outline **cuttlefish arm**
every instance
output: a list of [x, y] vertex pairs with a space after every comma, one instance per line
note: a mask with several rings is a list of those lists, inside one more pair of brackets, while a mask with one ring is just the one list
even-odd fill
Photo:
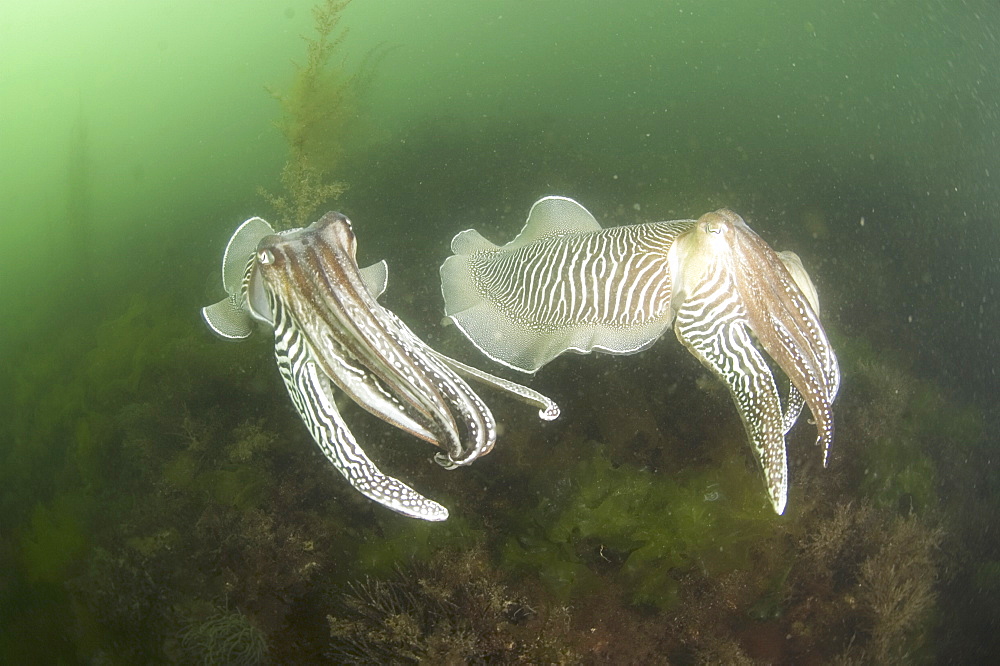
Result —
[[[411, 412], [432, 435], [433, 441], [446, 450], [451, 458], [458, 460], [465, 456], [467, 445], [463, 440], [445, 392], [449, 390], [436, 381], [437, 376], [429, 372], [414, 346], [396, 334], [394, 325], [387, 326], [385, 311], [368, 292], [355, 261], [356, 241], [348, 219], [342, 215], [329, 213], [305, 230], [262, 240], [259, 252], [268, 255], [260, 268], [269, 289], [292, 313], [304, 335], [316, 350], [316, 360], [331, 379], [340, 379], [336, 358], [346, 349], [362, 368], [390, 390], [399, 404], [408, 406]], [[466, 424], [473, 439], [480, 439], [489, 430], [486, 424], [474, 421]], [[363, 397], [353, 393], [353, 383], [340, 382], [345, 391], [363, 407], [370, 407]]]
[[379, 320], [387, 335], [399, 343], [413, 363], [415, 368], [429, 380], [440, 392], [455, 423], [462, 426], [450, 435], [459, 446], [436, 455], [434, 460], [444, 467], [450, 469], [469, 464], [492, 450], [497, 437], [496, 422], [486, 403], [441, 359], [441, 355], [424, 342], [400, 319], [392, 312], [376, 303], [373, 307], [379, 308]]
[[[678, 278], [676, 334], [684, 345], [727, 384], [744, 422], [748, 436], [765, 473], [769, 496], [776, 511], [782, 514], [787, 500], [787, 466], [784, 435], [794, 424], [803, 404], [808, 405], [817, 425], [819, 443], [824, 452], [824, 466], [833, 434], [832, 404], [839, 386], [839, 367], [816, 313], [814, 287], [794, 253], [777, 254], [732, 211], [724, 209], [703, 215], [692, 229], [680, 237], [672, 251]], [[755, 346], [750, 333], [789, 378], [790, 386], [786, 407], [783, 413], [771, 370]]]
[[739, 215], [725, 209], [704, 215], [698, 224], [715, 230], [723, 237], [728, 237], [732, 273], [736, 288], [746, 308], [750, 327], [764, 351], [776, 362], [809, 408], [817, 428], [817, 443], [823, 452], [823, 465], [827, 464], [834, 431], [832, 404], [839, 389], [840, 377], [839, 365], [819, 318], [815, 290], [794, 254], [776, 252], [747, 225]]
[[389, 310], [383, 308], [382, 320], [385, 326], [393, 332], [393, 336], [402, 342], [414, 357], [419, 359], [420, 368], [436, 378], [436, 383], [442, 386], [447, 397], [464, 421], [472, 420], [483, 425], [471, 433], [481, 432], [483, 436], [471, 439], [471, 445], [465, 448], [462, 457], [456, 458], [443, 453], [435, 456], [435, 460], [444, 467], [449, 469], [468, 464], [491, 450], [496, 438], [496, 425], [490, 410], [473, 390], [458, 375], [474, 379], [495, 389], [507, 393], [516, 399], [539, 408], [539, 417], [544, 420], [553, 420], [559, 416], [560, 410], [556, 403], [542, 394], [527, 387], [464, 364], [433, 349], [414, 334], [405, 323]]
[[[347, 320], [358, 328], [352, 339], [364, 339], [370, 342], [360, 348], [370, 353], [368, 366], [398, 393], [403, 404], [409, 403], [428, 418], [429, 428], [438, 425], [437, 433], [442, 433], [437, 441], [447, 452], [435, 457], [441, 465], [450, 468], [468, 464], [491, 450], [496, 441], [496, 424], [490, 409], [455, 372], [467, 374], [524, 399], [534, 398], [543, 403], [545, 414], [558, 414], [558, 409], [551, 401], [525, 387], [474, 370], [437, 352], [424, 342], [396, 315], [376, 302], [384, 287], [384, 279], [380, 286], [357, 269], [354, 237], [348, 220], [342, 216], [329, 214], [317, 223], [319, 237], [334, 250], [326, 261], [326, 279], [337, 286], [337, 294], [342, 296], [345, 303], [349, 301], [362, 305], [367, 317], [354, 312]], [[421, 389], [415, 392], [406, 390], [414, 386]]]
[[[797, 421], [805, 404], [804, 398], [798, 390], [793, 385], [789, 385], [788, 395], [786, 399], [782, 430], [785, 435], [790, 431]], [[826, 452], [824, 452], [824, 466], [826, 466]]]
[[411, 404], [398, 399], [397, 395], [354, 354], [352, 350], [331, 339], [326, 339], [322, 352], [316, 351], [314, 361], [332, 384], [365, 410], [393, 426], [432, 444], [438, 444], [438, 437], [430, 430], [428, 421], [424, 415], [413, 408]]
[[402, 482], [381, 472], [360, 447], [336, 407], [327, 378], [313, 361], [294, 364], [291, 358], [305, 342], [300, 335], [282, 336], [291, 344], [287, 350], [276, 347], [275, 354], [278, 367], [294, 406], [324, 455], [355, 489], [367, 497], [391, 509], [407, 516], [430, 521], [442, 521], [448, 518], [448, 510], [440, 504], [421, 495]]
[[743, 422], [751, 445], [763, 470], [769, 498], [777, 514], [783, 513], [787, 500], [788, 479], [784, 421], [778, 391], [769, 367], [755, 346], [747, 330], [748, 321], [746, 313], [725, 273], [717, 272], [717, 280], [703, 281], [683, 302], [677, 313], [674, 327], [677, 338], [697, 358], [726, 384]]
[[[253, 333], [255, 319], [269, 328], [275, 329], [274, 309], [278, 307], [261, 278], [258, 263], [257, 249], [264, 238], [277, 235], [269, 223], [256, 216], [243, 222], [232, 235], [224, 253], [221, 278], [228, 297], [202, 309], [203, 318], [213, 332], [225, 339], [245, 339]], [[384, 385], [348, 348], [332, 336], [325, 335], [318, 338], [327, 347], [314, 354], [314, 359], [321, 359], [327, 375], [337, 386], [370, 412], [389, 423], [429, 442], [436, 443], [437, 439], [421, 422], [421, 418], [406, 404], [399, 401]], [[376, 298], [386, 289], [388, 271], [385, 260], [359, 270], [359, 275], [367, 290]]]

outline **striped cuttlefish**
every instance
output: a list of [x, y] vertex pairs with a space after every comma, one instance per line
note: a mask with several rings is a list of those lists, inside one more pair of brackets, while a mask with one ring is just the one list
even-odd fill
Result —
[[[839, 363], [820, 323], [817, 291], [796, 254], [775, 251], [734, 212], [725, 208], [691, 219], [603, 228], [585, 208], [571, 199], [551, 195], [535, 203], [521, 232], [507, 245], [497, 246], [472, 229], [461, 232], [452, 241], [452, 253], [440, 268], [446, 314], [485, 355], [509, 367], [532, 374], [564, 351], [632, 354], [651, 346], [672, 323], [677, 339], [728, 387], [764, 475], [770, 502], [779, 515], [787, 503], [788, 476], [785, 436], [807, 404], [817, 427], [825, 467], [833, 433], [832, 405], [840, 384]], [[763, 350], [790, 380], [784, 406]]]
[[202, 309], [204, 319], [213, 331], [225, 339], [244, 339], [260, 324], [273, 330], [276, 364], [295, 408], [328, 461], [363, 495], [401, 514], [433, 522], [448, 518], [448, 509], [380, 471], [353, 436], [334, 399], [339, 391], [382, 420], [443, 449], [434, 459], [446, 469], [467, 465], [491, 450], [497, 437], [496, 422], [489, 408], [460, 376], [471, 377], [538, 407], [541, 419], [552, 420], [560, 413], [555, 403], [533, 390], [476, 369], [438, 353], [417, 337], [403, 321], [376, 301], [386, 288], [388, 272], [385, 260], [361, 270], [356, 261], [356, 238], [350, 221], [342, 214], [330, 212], [307, 228], [276, 232], [260, 217], [249, 218], [233, 233], [223, 257], [222, 276], [227, 298]]

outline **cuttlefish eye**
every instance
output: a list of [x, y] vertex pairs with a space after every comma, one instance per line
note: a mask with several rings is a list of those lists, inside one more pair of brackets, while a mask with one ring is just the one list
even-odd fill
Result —
[[258, 262], [263, 265], [271, 265], [274, 261], [274, 255], [270, 250], [266, 249], [260, 249], [257, 254]]
[[699, 220], [699, 227], [703, 232], [721, 236], [728, 226], [728, 222], [725, 217], [717, 211], [704, 214]]

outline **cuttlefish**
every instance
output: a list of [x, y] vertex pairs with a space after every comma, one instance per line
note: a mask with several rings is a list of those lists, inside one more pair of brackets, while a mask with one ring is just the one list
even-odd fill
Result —
[[[724, 208], [693, 219], [603, 228], [587, 210], [572, 199], [552, 196], [536, 201], [519, 236], [501, 248], [470, 229], [457, 234], [451, 243], [453, 253], [440, 268], [446, 314], [482, 352], [499, 363], [531, 374], [565, 351], [633, 354], [649, 347], [672, 323], [678, 340], [705, 366], [727, 385], [764, 474], [769, 498], [778, 515], [786, 509], [788, 481], [785, 437], [806, 404], [816, 424], [825, 467], [834, 429], [831, 407], [839, 388], [840, 375], [836, 357], [820, 322], [817, 291], [797, 255], [791, 252], [776, 252], [733, 211]], [[783, 406], [773, 375], [761, 349], [782, 369], [790, 384]]]
[[541, 419], [552, 420], [560, 413], [555, 403], [531, 389], [481, 371], [436, 352], [413, 333], [403, 321], [376, 301], [387, 286], [388, 270], [384, 260], [361, 270], [356, 262], [356, 238], [349, 219], [333, 211], [306, 228], [276, 233], [266, 221], [256, 216], [247, 220], [233, 233], [223, 257], [222, 276], [227, 298], [201, 310], [211, 330], [227, 339], [247, 338], [259, 323], [273, 330], [275, 362], [294, 406], [326, 458], [362, 494], [404, 515], [431, 521], [447, 519], [447, 509], [398, 480], [382, 473], [366, 454], [348, 428], [334, 399], [339, 390], [366, 410], [394, 426], [442, 448], [435, 461], [449, 469], [468, 464], [492, 450], [496, 439], [496, 423], [489, 408], [458, 374], [474, 378], [539, 407]]

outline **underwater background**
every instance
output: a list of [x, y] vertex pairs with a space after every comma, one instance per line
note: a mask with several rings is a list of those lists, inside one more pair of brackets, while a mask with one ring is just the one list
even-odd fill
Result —
[[[1000, 6], [994, 1], [810, 1], [356, 0], [349, 2], [48, 1], [0, 6], [0, 200], [5, 241], [0, 284], [0, 663], [533, 663], [974, 663], [1000, 655], [1000, 476], [997, 408], [1000, 310]], [[797, 251], [818, 287], [824, 324], [844, 371], [830, 465], [825, 470], [808, 422], [789, 433], [790, 491], [786, 515], [775, 515], [726, 390], [668, 334], [641, 355], [563, 355], [530, 379], [497, 367], [443, 321], [438, 271], [454, 234], [472, 226], [497, 243], [513, 238], [535, 199], [551, 193], [578, 199], [604, 226], [694, 217], [723, 206], [736, 210], [772, 247]], [[222, 297], [218, 266], [227, 240], [240, 221], [257, 214], [284, 228], [306, 225], [330, 208], [353, 220], [362, 266], [386, 258], [391, 276], [383, 302], [439, 351], [528, 384], [560, 402], [562, 417], [541, 425], [532, 409], [483, 391], [503, 429], [494, 452], [467, 468], [447, 472], [431, 462], [434, 448], [348, 405], [343, 411], [355, 434], [379, 465], [450, 508], [448, 522], [431, 524], [402, 517], [361, 497], [327, 464], [292, 408], [274, 364], [269, 333], [238, 344], [213, 338], [198, 310]]]

